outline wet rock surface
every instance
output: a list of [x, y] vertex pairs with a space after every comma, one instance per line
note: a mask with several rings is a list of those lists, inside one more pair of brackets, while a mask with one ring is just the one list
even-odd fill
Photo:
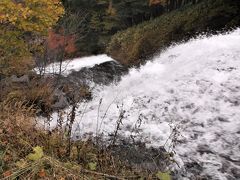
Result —
[[24, 75], [20, 77], [15, 76], [17, 75], [12, 75], [9, 80], [14, 83], [29, 83], [29, 76], [28, 75]]
[[173, 163], [171, 160], [171, 155], [166, 151], [164, 147], [152, 148], [154, 147], [146, 147], [146, 144], [143, 142], [137, 141], [139, 142], [134, 142], [134, 143], [129, 140], [125, 140], [121, 139], [117, 145], [110, 146], [110, 148], [109, 148], [113, 155], [126, 162], [132, 167], [137, 169], [152, 172], [159, 172], [157, 171], [165, 172], [169, 166], [169, 165]]
[[[62, 109], [67, 107], [74, 102], [80, 101], [79, 100], [79, 96], [83, 99], [90, 100], [91, 98], [91, 87], [89, 86], [104, 85], [108, 85], [120, 81], [122, 76], [128, 73], [128, 68], [114, 61], [110, 61], [100, 64], [96, 65], [92, 67], [85, 67], [81, 69], [78, 71], [74, 71], [67, 76], [68, 77], [60, 76], [62, 77], [57, 76], [53, 77], [56, 79], [56, 90], [54, 91], [54, 95], [56, 98], [56, 100], [53, 106], [54, 111], [55, 110]], [[78, 99], [75, 98], [77, 97]]]
[[117, 82], [121, 80], [121, 76], [122, 76], [128, 73], [128, 68], [122, 65], [115, 61], [108, 61], [110, 62], [105, 62], [101, 64], [95, 66], [91, 68], [85, 67], [83, 68], [79, 71], [74, 71], [70, 74], [67, 76], [67, 80], [77, 82], [80, 84], [84, 84], [93, 83], [100, 85], [107, 85], [113, 82]]

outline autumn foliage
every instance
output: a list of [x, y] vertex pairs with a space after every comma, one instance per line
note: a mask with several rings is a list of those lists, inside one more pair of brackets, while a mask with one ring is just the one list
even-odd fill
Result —
[[43, 36], [46, 36], [49, 29], [55, 25], [59, 19], [64, 13], [64, 9], [60, 1], [61, 0], [23, 0], [19, 1], [11, 0], [1, 0], [0, 3], [0, 74], [8, 75], [15, 74], [23, 74], [30, 69], [33, 63], [32, 59], [32, 55], [36, 50], [40, 51], [43, 38]]
[[52, 30], [50, 30], [48, 34], [48, 41], [47, 39], [48, 48], [50, 48], [52, 50], [56, 51], [60, 49], [65, 51], [65, 53], [70, 54], [75, 52], [76, 51], [75, 40], [75, 35], [67, 35], [65, 36], [55, 32]]
[[59, 0], [24, 0], [19, 3], [15, 1], [11, 0], [1, 0], [0, 5], [0, 22], [6, 24], [10, 24], [14, 26], [16, 28], [20, 30], [33, 32], [37, 32], [41, 33], [46, 32], [50, 28], [57, 22], [59, 18], [64, 12], [64, 10]]

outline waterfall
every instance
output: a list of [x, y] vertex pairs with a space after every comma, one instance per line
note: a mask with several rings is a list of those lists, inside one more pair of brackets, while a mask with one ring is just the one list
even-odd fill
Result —
[[[87, 133], [98, 134], [102, 133], [106, 135], [109, 133], [113, 133], [116, 127], [116, 123], [121, 113], [122, 119], [121, 128], [118, 133], [125, 137], [133, 136], [144, 141], [150, 146], [156, 147], [165, 145], [168, 148], [174, 148], [181, 169], [184, 169], [187, 173], [183, 176], [188, 179], [192, 179], [192, 175], [197, 176], [193, 168], [197, 166], [201, 167], [198, 175], [206, 175], [207, 179], [237, 179], [240, 175], [240, 58], [240, 28], [231, 32], [223, 34], [209, 36], [203, 36], [196, 38], [184, 43], [173, 45], [138, 69], [131, 69], [128, 75], [124, 76], [119, 83], [97, 88], [93, 91], [93, 100], [79, 105], [77, 120], [75, 123], [75, 133], [82, 135]], [[175, 130], [175, 136], [171, 136]]]

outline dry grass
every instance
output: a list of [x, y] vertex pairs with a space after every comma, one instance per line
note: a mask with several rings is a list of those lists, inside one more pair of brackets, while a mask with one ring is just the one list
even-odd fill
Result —
[[[138, 177], [146, 177], [151, 180], [151, 175], [138, 169], [134, 169], [111, 154], [109, 149], [104, 146], [96, 145], [92, 140], [86, 141], [72, 141], [70, 137], [67, 133], [67, 128], [63, 126], [57, 128], [50, 131], [40, 128], [39, 123], [36, 118], [39, 111], [45, 112], [49, 117], [52, 112], [51, 105], [53, 102], [53, 84], [51, 80], [33, 80], [28, 84], [23, 85], [13, 84], [1, 84], [0, 103], [0, 179], [52, 179], [110, 179], [138, 179]], [[77, 91], [77, 98], [73, 95], [73, 108], [83, 96], [90, 96], [89, 91], [87, 87], [83, 87], [79, 89], [75, 89], [70, 87], [66, 87], [63, 90], [66, 94], [70, 92], [69, 96]], [[44, 154], [36, 160], [29, 159], [29, 154], [34, 153], [35, 147], [40, 147]], [[62, 111], [63, 114], [67, 112]], [[75, 116], [70, 116], [74, 118]]]
[[0, 140], [1, 144], [0, 149], [2, 155], [1, 160], [1, 171], [4, 172], [5, 170], [15, 168], [15, 163], [22, 158], [23, 158], [30, 152], [33, 146], [38, 142], [33, 140], [37, 137], [36, 136], [34, 126], [34, 118], [35, 110], [31, 107], [26, 107], [23, 102], [13, 102], [6, 100], [0, 104]]
[[[119, 160], [115, 158], [109, 153], [107, 149], [97, 147], [90, 141], [83, 142], [81, 141], [71, 142], [71, 149], [70, 158], [68, 155], [68, 142], [62, 130], [56, 129], [50, 132], [36, 128], [36, 109], [32, 106], [27, 106], [25, 102], [7, 100], [0, 103], [0, 178], [7, 179], [13, 179], [17, 178], [22, 179], [125, 179], [128, 177], [140, 177], [137, 173]], [[33, 161], [28, 158], [29, 154], [33, 152], [33, 149], [38, 146], [42, 148], [44, 153], [39, 159]]]
[[49, 82], [43, 81], [43, 82], [33, 79], [27, 84], [10, 84], [8, 88], [5, 90], [6, 94], [5, 93], [4, 99], [8, 99], [8, 101], [15, 102], [20, 102], [18, 101], [25, 102], [30, 108], [33, 104], [34, 107], [40, 111], [49, 112], [51, 111], [51, 105], [53, 104], [54, 100], [53, 93], [54, 89], [50, 80]]

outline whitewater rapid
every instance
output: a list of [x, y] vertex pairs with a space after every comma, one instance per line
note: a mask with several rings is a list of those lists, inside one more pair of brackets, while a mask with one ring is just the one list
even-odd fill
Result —
[[211, 37], [202, 36], [184, 43], [172, 46], [149, 62], [138, 69], [131, 69], [128, 75], [124, 76], [118, 84], [96, 88], [93, 93], [93, 100], [79, 105], [77, 120], [74, 125], [75, 129], [73, 136], [82, 136], [87, 133], [107, 135], [114, 132], [116, 126], [116, 122], [121, 114], [123, 118], [119, 133], [126, 137], [133, 136], [144, 141], [150, 146], [164, 146], [168, 149], [174, 148], [175, 156], [179, 166], [179, 179], [196, 179], [201, 176], [210, 179], [223, 180], [240, 178], [240, 28], [229, 33], [210, 36]]
[[[100, 54], [102, 55], [84, 57], [76, 58], [63, 61], [61, 66], [61, 75], [66, 76], [68, 76], [71, 72], [76, 71], [78, 71], [83, 68], [86, 67], [90, 68], [94, 66], [105, 62], [114, 61], [112, 58], [104, 54]], [[44, 72], [45, 75], [56, 74], [60, 74], [60, 64], [59, 62], [55, 62], [48, 65], [44, 68]], [[39, 74], [42, 73], [39, 69], [39, 67], [37, 68], [35, 68], [34, 71]], [[41, 70], [41, 67], [40, 68]]]

